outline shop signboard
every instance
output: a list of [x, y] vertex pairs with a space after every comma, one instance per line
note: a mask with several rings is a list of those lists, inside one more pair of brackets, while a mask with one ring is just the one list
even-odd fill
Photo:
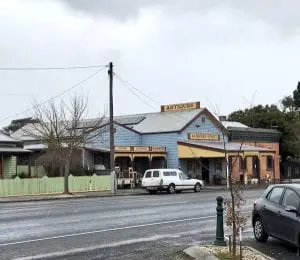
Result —
[[178, 111], [186, 110], [199, 109], [200, 107], [200, 102], [190, 102], [188, 103], [182, 103], [166, 105], [162, 105], [161, 108], [161, 112]]
[[130, 152], [131, 151], [131, 147], [129, 146], [115, 146], [115, 151], [118, 152]]
[[133, 151], [136, 152], [149, 152], [150, 150], [149, 146], [135, 146], [137, 147], [133, 147]]
[[165, 152], [165, 147], [163, 146], [153, 146], [152, 148], [151, 146], [151, 151], [154, 152]]
[[220, 135], [211, 133], [188, 133], [188, 139], [193, 140], [204, 140], [215, 141], [219, 141], [220, 139]]

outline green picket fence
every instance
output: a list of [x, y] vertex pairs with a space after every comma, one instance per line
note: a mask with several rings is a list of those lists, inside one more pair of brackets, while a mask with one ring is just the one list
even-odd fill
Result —
[[[29, 195], [50, 194], [56, 194], [63, 193], [64, 189], [64, 178], [60, 177], [50, 178], [46, 176], [40, 178], [34, 178], [22, 179], [18, 177], [11, 179], [0, 179], [0, 197], [15, 196]], [[69, 175], [69, 188], [70, 192], [80, 192], [99, 191], [103, 191], [110, 190], [110, 176], [99, 176], [95, 175], [91, 176], [80, 176], [80, 177]]]

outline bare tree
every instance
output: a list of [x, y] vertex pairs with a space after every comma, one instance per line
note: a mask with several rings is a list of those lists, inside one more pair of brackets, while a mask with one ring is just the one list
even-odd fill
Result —
[[[224, 131], [222, 131], [222, 138], [226, 169], [225, 168], [226, 173], [227, 185], [230, 194], [228, 198], [225, 198], [226, 220], [227, 226], [231, 228], [232, 232], [232, 255], [233, 259], [237, 259], [237, 237], [240, 229], [241, 229], [246, 225], [247, 218], [242, 215], [241, 211], [243, 206], [245, 205], [246, 201], [243, 195], [243, 184], [241, 184], [240, 179], [234, 176], [234, 170], [239, 158], [243, 152], [244, 140], [242, 139], [239, 145], [233, 160], [229, 160], [229, 155], [230, 150], [228, 150], [226, 137]], [[214, 110], [214, 114], [218, 117], [220, 116], [220, 112], [218, 108], [214, 106], [210, 103]], [[253, 96], [252, 101], [253, 102]]]
[[64, 193], [69, 193], [68, 179], [69, 175], [71, 158], [74, 152], [83, 147], [88, 143], [93, 142], [97, 136], [97, 129], [103, 124], [104, 116], [93, 120], [86, 120], [87, 114], [87, 109], [88, 99], [76, 95], [71, 97], [68, 104], [62, 100], [56, 104], [54, 100], [52, 100], [45, 104], [41, 105], [34, 101], [34, 112], [33, 117], [40, 123], [32, 124], [28, 131], [28, 134], [42, 140], [42, 141], [47, 147], [44, 158], [49, 159], [57, 165], [61, 173], [64, 177]]

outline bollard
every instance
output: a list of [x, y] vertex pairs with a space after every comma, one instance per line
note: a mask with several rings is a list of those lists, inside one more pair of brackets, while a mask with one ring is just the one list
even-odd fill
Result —
[[217, 213], [216, 233], [216, 238], [213, 244], [215, 245], [222, 246], [226, 246], [226, 243], [224, 239], [224, 233], [223, 216], [223, 210], [224, 212], [223, 205], [223, 197], [219, 196], [215, 199], [217, 200], [217, 205], [216, 209]]

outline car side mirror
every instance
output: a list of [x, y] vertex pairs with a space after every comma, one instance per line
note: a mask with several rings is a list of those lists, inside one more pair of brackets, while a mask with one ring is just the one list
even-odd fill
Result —
[[298, 215], [298, 211], [296, 207], [292, 206], [288, 206], [284, 209], [288, 212], [290, 212], [297, 213]]

